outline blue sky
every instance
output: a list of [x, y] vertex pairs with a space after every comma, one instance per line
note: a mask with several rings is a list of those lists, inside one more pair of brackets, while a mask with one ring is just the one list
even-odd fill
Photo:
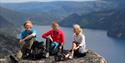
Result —
[[37, 1], [43, 2], [56, 1], [96, 1], [94, 0], [0, 0], [1, 3], [15, 3], [24, 2]]

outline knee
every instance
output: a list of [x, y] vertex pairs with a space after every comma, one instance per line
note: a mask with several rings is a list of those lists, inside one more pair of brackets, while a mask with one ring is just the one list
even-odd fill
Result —
[[76, 42], [75, 44], [73, 41], [72, 46], [76, 46]]

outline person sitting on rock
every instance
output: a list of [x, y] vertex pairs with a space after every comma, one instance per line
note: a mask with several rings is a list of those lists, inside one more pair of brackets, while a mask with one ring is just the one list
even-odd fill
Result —
[[[47, 32], [43, 34], [42, 33], [42, 38], [45, 38], [46, 40], [47, 51], [50, 51], [48, 52], [53, 53], [53, 52], [56, 53], [54, 51], [57, 50], [59, 49], [57, 48], [62, 49], [62, 47], [64, 44], [64, 34], [62, 30], [58, 28], [60, 27], [59, 26], [57, 22], [52, 22], [52, 26], [51, 24], [52, 29]], [[58, 51], [56, 51], [56, 52], [57, 52]]]
[[24, 24], [25, 31], [24, 29], [23, 33], [22, 31], [20, 35], [20, 39], [19, 43], [21, 47], [22, 56], [18, 57], [19, 55], [18, 56], [19, 52], [17, 52], [17, 56], [16, 54], [17, 58], [19, 58], [19, 59], [24, 57], [26, 54], [26, 53], [31, 51], [31, 47], [32, 47], [34, 41], [36, 41], [36, 30], [32, 28], [32, 22], [29, 20], [27, 20]]
[[76, 23], [73, 27], [73, 32], [74, 32], [73, 36], [73, 40], [72, 47], [70, 51], [70, 54], [67, 54], [66, 57], [69, 57], [67, 58], [72, 59], [74, 55], [79, 55], [80, 57], [80, 54], [84, 54], [86, 52], [86, 48], [85, 37], [83, 33], [82, 34], [82, 30], [81, 27], [77, 24]]

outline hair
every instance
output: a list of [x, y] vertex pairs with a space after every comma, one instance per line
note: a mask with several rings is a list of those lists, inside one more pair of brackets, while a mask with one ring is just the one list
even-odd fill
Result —
[[24, 28], [26, 24], [29, 23], [31, 24], [31, 29], [32, 27], [32, 22], [30, 20], [26, 20], [28, 21], [25, 21], [24, 25], [23, 23]]
[[74, 23], [73, 28], [74, 28], [78, 30], [80, 32], [82, 32], [82, 30], [80, 26], [81, 25], [75, 24]]
[[55, 21], [53, 21], [52, 24], [53, 25], [57, 27], [60, 25]]

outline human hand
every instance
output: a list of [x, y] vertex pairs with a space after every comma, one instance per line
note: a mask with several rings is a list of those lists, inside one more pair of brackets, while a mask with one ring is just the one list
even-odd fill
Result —
[[20, 40], [19, 43], [21, 45], [25, 44], [24, 43], [24, 40]]
[[76, 50], [80, 47], [78, 46], [74, 49]]
[[59, 46], [60, 49], [62, 49], [62, 46]]
[[52, 41], [54, 40], [50, 37], [52, 36], [48, 36], [48, 38]]

